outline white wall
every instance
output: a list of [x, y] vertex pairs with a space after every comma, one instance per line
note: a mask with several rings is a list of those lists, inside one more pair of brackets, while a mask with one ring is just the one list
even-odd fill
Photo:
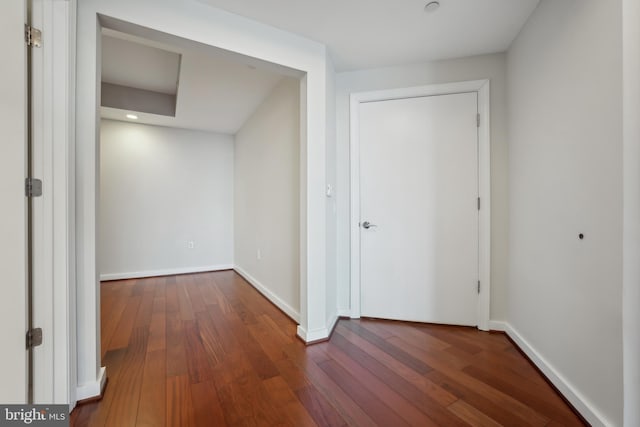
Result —
[[[233, 263], [233, 137], [228, 135], [107, 120], [102, 120], [100, 150], [100, 193], [98, 266], [103, 280], [137, 277], [231, 268]], [[193, 248], [189, 248], [188, 242], [193, 242]]]
[[0, 9], [0, 48], [4, 56], [3, 65], [0, 69], [0, 124], [3, 134], [3, 141], [0, 145], [0, 197], [2, 197], [2, 211], [0, 225], [0, 271], [2, 271], [2, 292], [0, 300], [0, 323], [3, 349], [0, 353], [0, 377], [3, 385], [0, 389], [0, 403], [27, 403], [27, 356], [24, 345], [27, 327], [26, 318], [26, 206], [24, 194], [24, 180], [26, 176], [26, 154], [25, 150], [26, 132], [26, 63], [24, 42], [25, 2], [18, 0], [2, 2]]
[[350, 263], [349, 161], [349, 97], [350, 93], [489, 78], [491, 82], [491, 191], [492, 202], [491, 241], [491, 319], [503, 321], [506, 317], [507, 232], [508, 207], [507, 192], [507, 160], [508, 154], [506, 132], [506, 65], [504, 53], [405, 66], [349, 72], [337, 73], [337, 201], [338, 219], [337, 226], [338, 244], [337, 248], [338, 258], [337, 272], [338, 276], [338, 302], [340, 310], [348, 311], [350, 306]]
[[97, 291], [96, 242], [97, 161], [97, 118], [99, 70], [99, 15], [113, 18], [224, 49], [302, 71], [305, 75], [305, 104], [300, 106], [306, 118], [302, 141], [303, 160], [300, 165], [304, 184], [301, 190], [305, 207], [300, 229], [303, 234], [301, 250], [301, 294], [304, 299], [298, 333], [304, 339], [314, 338], [311, 331], [326, 331], [326, 198], [324, 192], [326, 172], [326, 47], [318, 43], [191, 0], [85, 0], [78, 3], [76, 160], [76, 230], [78, 322], [78, 387], [95, 386], [100, 376], [99, 328], [99, 295]]
[[[556, 384], [592, 424], [622, 425], [622, 232], [622, 109], [621, 2], [590, 0], [543, 0], [510, 49], [508, 57], [509, 121], [509, 195], [510, 204], [509, 255], [509, 321], [512, 331], [539, 360], [546, 372], [556, 379]], [[584, 233], [584, 240], [578, 240], [578, 233]]]
[[640, 336], [638, 332], [640, 323], [640, 153], [640, 81], [640, 3], [636, 0], [623, 0], [623, 46], [624, 146], [623, 150], [624, 166], [624, 201], [623, 248], [624, 252], [623, 289], [624, 390], [624, 426], [640, 426]]
[[300, 141], [300, 81], [284, 77], [237, 133], [235, 137], [235, 157], [234, 260], [236, 270], [247, 279], [286, 313], [298, 322], [300, 315], [300, 181], [299, 177]]
[[327, 64], [327, 93], [326, 114], [327, 122], [326, 169], [327, 196], [326, 213], [326, 252], [327, 256], [326, 267], [327, 272], [326, 303], [326, 323], [330, 329], [336, 323], [338, 315], [349, 315], [345, 312], [339, 312], [338, 305], [338, 251], [337, 198], [337, 170], [338, 166], [337, 149], [336, 114], [336, 75], [332, 61], [328, 57]]

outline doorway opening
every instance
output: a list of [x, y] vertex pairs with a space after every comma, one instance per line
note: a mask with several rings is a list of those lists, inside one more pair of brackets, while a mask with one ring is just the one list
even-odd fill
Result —
[[[169, 293], [174, 293], [180, 304], [190, 304], [199, 298], [187, 294], [199, 286], [175, 286], [175, 275], [192, 274], [187, 281], [207, 280], [213, 276], [199, 273], [233, 269], [298, 324], [301, 317], [301, 201], [302, 143], [305, 131], [303, 124], [305, 74], [299, 71], [162, 33], [105, 19], [101, 36], [101, 99], [99, 133], [98, 271], [103, 285], [114, 291], [102, 301], [101, 357], [126, 345], [133, 333], [137, 321], [153, 323], [153, 307], [170, 302]], [[112, 301], [122, 301], [121, 292], [129, 292], [132, 298], [126, 304], [114, 307]]]

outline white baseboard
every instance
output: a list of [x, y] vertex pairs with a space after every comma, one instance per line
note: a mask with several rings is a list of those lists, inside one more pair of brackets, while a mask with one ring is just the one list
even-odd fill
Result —
[[505, 332], [507, 327], [507, 326], [506, 322], [502, 321], [498, 321], [490, 320], [489, 323], [489, 329], [490, 331], [494, 331]]
[[329, 338], [335, 327], [340, 318], [339, 315], [335, 314], [330, 317], [326, 328], [328, 332], [327, 337], [328, 338]]
[[340, 317], [346, 317], [350, 318], [351, 316], [351, 310], [349, 309], [338, 309], [337, 315]]
[[308, 331], [300, 326], [298, 326], [297, 331], [297, 335], [306, 343], [312, 343], [314, 342], [328, 340], [336, 325], [342, 315], [335, 314], [330, 316], [326, 326], [325, 327], [309, 331]]
[[579, 392], [543, 357], [522, 336], [522, 335], [509, 324], [505, 323], [507, 334], [545, 375], [559, 391], [574, 407], [592, 426], [614, 426], [598, 410], [593, 407], [583, 395]]
[[169, 269], [153, 270], [136, 272], [116, 273], [103, 274], [99, 277], [101, 281], [106, 281], [141, 278], [149, 277], [164, 276], [184, 274], [205, 272], [225, 270], [229, 270], [235, 267], [231, 264], [226, 265], [205, 266], [195, 267], [185, 267]]
[[300, 313], [275, 294], [260, 282], [240, 267], [236, 265], [232, 268], [263, 295], [287, 315], [297, 323], [300, 323]]
[[76, 400], [80, 401], [88, 399], [95, 398], [101, 395], [105, 385], [107, 377], [106, 374], [106, 367], [101, 367], [99, 372], [98, 377], [95, 381], [81, 385], [76, 388]]
[[298, 326], [297, 331], [297, 335], [306, 343], [314, 343], [314, 342], [327, 340], [329, 338], [330, 330], [326, 327], [321, 328], [308, 331], [304, 329], [300, 326]]

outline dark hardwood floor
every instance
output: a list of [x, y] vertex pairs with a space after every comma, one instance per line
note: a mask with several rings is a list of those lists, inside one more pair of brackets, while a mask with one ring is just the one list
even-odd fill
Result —
[[102, 309], [102, 357], [108, 373], [108, 385], [102, 400], [77, 407], [71, 416], [72, 426], [314, 426], [499, 426], [575, 426], [584, 424], [503, 334], [485, 333], [469, 328], [375, 320], [340, 320], [330, 341], [307, 347], [295, 337], [296, 325], [233, 271], [220, 272], [102, 283], [101, 287]]

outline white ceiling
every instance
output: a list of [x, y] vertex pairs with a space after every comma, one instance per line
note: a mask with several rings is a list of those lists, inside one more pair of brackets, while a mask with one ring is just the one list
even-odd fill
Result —
[[[440, 0], [441, 7], [434, 13], [425, 13], [424, 7], [428, 0], [201, 0], [197, 1], [327, 44], [337, 71], [406, 64], [506, 51], [540, 0]], [[177, 96], [176, 118], [136, 112], [141, 123], [235, 134], [252, 113], [282, 78], [296, 78], [296, 71], [148, 29], [130, 25], [119, 32], [104, 28], [103, 64], [104, 82], [167, 93], [175, 93], [175, 53], [181, 55]], [[102, 118], [125, 120], [126, 111], [102, 106]], [[125, 24], [113, 23], [112, 29]]]
[[328, 46], [337, 71], [397, 65], [499, 52], [507, 50], [540, 0], [440, 0], [441, 6], [435, 13], [424, 13], [424, 7], [428, 0], [199, 0], [204, 3], [318, 41]]
[[[173, 65], [161, 53], [174, 52], [182, 55], [177, 94], [176, 116], [172, 117], [136, 112], [139, 119], [135, 122], [164, 126], [202, 130], [230, 134], [235, 134], [282, 78], [287, 78], [273, 70], [266, 69], [258, 63], [252, 64], [237, 58], [233, 59], [201, 48], [198, 44], [180, 43], [172, 44], [154, 41], [104, 28], [103, 33], [103, 81], [136, 88], [171, 93], [171, 75], [173, 75], [173, 93], [175, 93], [175, 77]], [[101, 106], [101, 117], [108, 119], [125, 120], [128, 111]], [[142, 55], [143, 60], [135, 60], [135, 53]], [[162, 49], [160, 54], [148, 51]]]

